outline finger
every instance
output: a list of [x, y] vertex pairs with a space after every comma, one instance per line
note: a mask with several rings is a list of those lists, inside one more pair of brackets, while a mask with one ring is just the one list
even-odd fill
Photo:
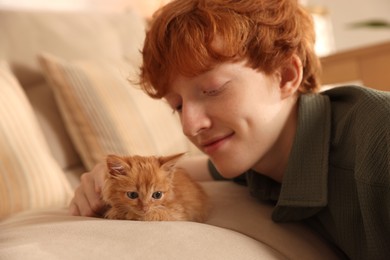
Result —
[[77, 207], [80, 214], [80, 216], [95, 217], [99, 216], [98, 215], [96, 212], [96, 209], [93, 208], [87, 198], [86, 195], [80, 186], [79, 189], [76, 190], [75, 198], [77, 198], [77, 200], [75, 200], [76, 207]]
[[95, 192], [100, 195], [102, 190], [103, 184], [104, 186], [104, 181], [105, 177], [106, 167], [105, 163], [98, 163], [93, 170], [94, 174], [94, 184]]
[[81, 210], [81, 215], [86, 216], [95, 216], [100, 215], [101, 210], [104, 206], [104, 204], [99, 193], [96, 192], [95, 187], [94, 178], [90, 179], [88, 175], [86, 174], [81, 177], [82, 179], [82, 185], [80, 189], [80, 191], [78, 195], [78, 205], [80, 212]]
[[73, 216], [79, 216], [81, 215], [76, 203], [75, 204], [74, 199], [72, 199], [72, 201], [70, 203], [68, 210], [69, 214]]

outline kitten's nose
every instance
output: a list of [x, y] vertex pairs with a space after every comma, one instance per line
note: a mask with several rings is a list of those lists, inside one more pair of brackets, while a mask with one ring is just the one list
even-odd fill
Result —
[[149, 206], [147, 205], [143, 205], [142, 208], [142, 210], [145, 214], [148, 210], [149, 212]]

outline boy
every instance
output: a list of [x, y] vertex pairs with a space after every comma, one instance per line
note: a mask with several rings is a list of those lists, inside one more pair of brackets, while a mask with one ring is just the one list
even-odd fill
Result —
[[[200, 179], [210, 173], [216, 179], [231, 179], [245, 183], [254, 197], [275, 202], [275, 207], [272, 217], [274, 221], [304, 221], [343, 251], [349, 259], [383, 259], [390, 255], [389, 237], [390, 231], [390, 167], [389, 156], [390, 134], [390, 94], [361, 87], [346, 86], [318, 94], [320, 66], [314, 51], [314, 32], [310, 16], [293, 0], [256, 0], [234, 1], [208, 0], [175, 0], [157, 12], [147, 33], [143, 51], [143, 65], [141, 69], [141, 86], [152, 97], [166, 99], [171, 107], [179, 113], [184, 134], [210, 159], [200, 158], [186, 162], [185, 167]], [[83, 184], [76, 192], [71, 208], [75, 214], [83, 214], [88, 205], [79, 198], [99, 198], [91, 189], [92, 185]], [[98, 180], [100, 169], [87, 174], [95, 181], [84, 182], [100, 185]]]

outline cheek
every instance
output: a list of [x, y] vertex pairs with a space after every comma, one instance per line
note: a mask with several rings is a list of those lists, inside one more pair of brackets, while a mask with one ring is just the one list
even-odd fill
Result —
[[268, 146], [268, 142], [274, 139], [274, 136], [277, 132], [277, 128], [279, 120], [281, 107], [280, 104], [274, 96], [269, 96], [263, 99], [262, 95], [253, 95], [251, 96], [245, 96], [246, 102], [240, 104], [236, 104], [237, 109], [230, 111], [223, 116], [226, 123], [229, 123], [229, 126], [234, 129], [241, 143], [245, 149], [253, 149], [253, 146]]
[[243, 109], [245, 109], [246, 114], [250, 116], [254, 120], [258, 121], [261, 123], [270, 123], [274, 119], [276, 115], [280, 113], [282, 101], [275, 91], [257, 91], [251, 95], [246, 98], [247, 102]]
[[163, 198], [156, 200], [152, 200], [151, 204], [152, 208], [154, 206], [159, 206], [163, 203], [164, 199], [164, 196]]

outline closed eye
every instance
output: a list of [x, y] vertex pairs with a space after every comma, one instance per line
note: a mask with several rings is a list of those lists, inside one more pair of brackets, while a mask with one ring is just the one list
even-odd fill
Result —
[[166, 96], [165, 99], [170, 107], [172, 108], [172, 113], [179, 112], [179, 114], [182, 110], [182, 105], [181, 98], [179, 96], [173, 95], [169, 95], [171, 96]]
[[176, 112], [180, 114], [182, 110], [182, 104], [178, 104], [180, 105], [171, 105], [172, 110], [172, 114], [176, 113]]
[[176, 112], [180, 113], [182, 110], [182, 105], [181, 104], [177, 106], [176, 106], [174, 110], [174, 112]]
[[212, 89], [214, 90], [202, 91], [202, 93], [209, 96], [213, 96], [217, 95], [220, 91], [220, 89]]
[[202, 91], [202, 94], [209, 96], [216, 96], [225, 90], [227, 86], [231, 81], [230, 80], [226, 82], [218, 87], [215, 88], [205, 89]]

